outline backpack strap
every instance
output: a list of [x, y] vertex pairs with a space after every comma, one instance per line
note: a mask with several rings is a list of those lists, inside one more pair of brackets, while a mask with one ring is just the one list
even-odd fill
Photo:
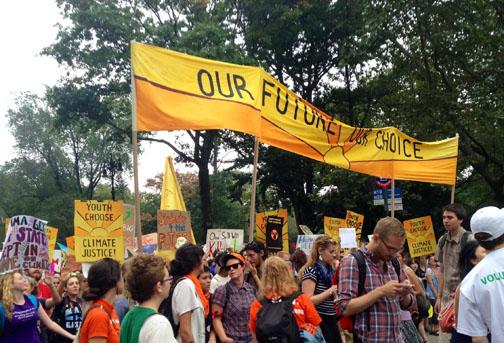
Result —
[[399, 262], [397, 258], [393, 258], [391, 261], [392, 264], [394, 268], [398, 278], [398, 282], [402, 281], [401, 280], [400, 278], [401, 272], [401, 267]]
[[[463, 248], [466, 244], [469, 238], [470, 234], [470, 232], [464, 229], [463, 236], [462, 234], [461, 241], [461, 248]], [[441, 237], [438, 244], [442, 254], [442, 251], [446, 243], [447, 238], [449, 233], [447, 232]]]
[[461, 240], [461, 249], [465, 246], [469, 238], [470, 234], [470, 232], [465, 230], [464, 230]]
[[161, 304], [158, 312], [164, 315], [169, 321], [172, 327], [174, 334], [175, 337], [177, 337], [179, 332], [180, 322], [176, 326], [174, 319], [173, 311], [172, 306], [173, 295], [176, 288], [182, 280], [186, 279], [186, 277], [179, 277], [171, 287], [168, 296]]
[[33, 295], [32, 296], [31, 294], [27, 296], [34, 307], [37, 312], [39, 306], [39, 302], [37, 298]]
[[7, 320], [6, 315], [4, 308], [3, 303], [0, 302], [0, 336], [3, 332], [3, 329], [5, 324], [6, 318]]
[[439, 241], [439, 244], [438, 244], [440, 248], [442, 254], [442, 251], [446, 242], [447, 236], [448, 236], [448, 232], [443, 235], [442, 236]]
[[356, 251], [351, 253], [351, 254], [356, 260], [358, 268], [358, 290], [357, 295], [358, 297], [364, 294], [365, 289], [366, 271], [366, 264], [365, 259], [362, 252], [359, 250]]

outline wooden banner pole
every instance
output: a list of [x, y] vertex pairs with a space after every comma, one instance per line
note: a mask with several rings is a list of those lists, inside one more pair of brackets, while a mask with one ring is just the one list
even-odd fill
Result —
[[[396, 180], [392, 179], [391, 186], [391, 217], [394, 218], [395, 218], [395, 181]], [[387, 201], [387, 199], [383, 200], [386, 201]]]
[[142, 248], [142, 236], [141, 221], [140, 198], [138, 164], [138, 135], [136, 121], [136, 92], [134, 80], [134, 74], [133, 65], [131, 65], [131, 71], [130, 75], [131, 79], [131, 101], [132, 123], [132, 142], [133, 164], [134, 179], [135, 205], [135, 227], [138, 247], [137, 252], [141, 253], [143, 249]]
[[251, 200], [249, 214], [249, 225], [248, 234], [249, 242], [253, 240], [254, 236], [255, 222], [255, 217], [256, 197], [257, 175], [258, 154], [259, 154], [258, 147], [259, 149], [259, 140], [255, 136], [254, 147], [254, 157], [253, 166], [252, 183], [252, 187]]

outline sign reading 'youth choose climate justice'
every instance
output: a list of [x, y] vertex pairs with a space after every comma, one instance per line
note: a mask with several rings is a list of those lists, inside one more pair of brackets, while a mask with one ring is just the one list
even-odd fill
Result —
[[123, 202], [110, 200], [104, 201], [98, 201], [94, 200], [86, 201], [75, 200], [74, 228], [75, 232], [75, 253], [76, 261], [81, 262], [94, 262], [106, 257], [112, 258], [120, 261], [124, 261], [123, 228]]

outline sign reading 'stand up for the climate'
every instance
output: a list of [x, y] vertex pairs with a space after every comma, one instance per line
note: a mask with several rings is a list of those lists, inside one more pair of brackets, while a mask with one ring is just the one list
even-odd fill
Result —
[[75, 232], [75, 251], [76, 261], [81, 262], [94, 262], [106, 257], [115, 259], [119, 261], [124, 261], [123, 226], [123, 202], [110, 200], [102, 201], [91, 200], [87, 201], [83, 201], [75, 200], [74, 228]]
[[0, 259], [0, 275], [13, 270], [33, 268], [49, 271], [50, 265], [48, 251], [48, 242], [46, 232], [46, 221], [31, 216], [23, 215], [18, 215], [11, 218], [9, 226]]

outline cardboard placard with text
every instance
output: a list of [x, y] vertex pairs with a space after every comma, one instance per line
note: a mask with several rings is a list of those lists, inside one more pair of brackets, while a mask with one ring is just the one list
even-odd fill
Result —
[[123, 235], [124, 239], [124, 247], [131, 250], [135, 250], [137, 245], [135, 234], [135, 206], [128, 204], [124, 204], [124, 210], [123, 214], [124, 220], [123, 225], [124, 231]]
[[243, 245], [244, 239], [244, 234], [243, 230], [221, 229], [208, 229], [207, 232], [206, 244], [207, 244], [210, 250], [210, 254], [214, 256], [217, 252], [221, 252], [226, 250], [229, 248], [234, 251], [238, 251]]
[[158, 250], [162, 251], [163, 250], [175, 251], [176, 250], [175, 246], [178, 238], [182, 237], [186, 238], [188, 242], [190, 242], [192, 233], [190, 212], [185, 211], [167, 210], [157, 210], [157, 223], [158, 245]]
[[302, 250], [308, 256], [310, 256], [313, 243], [319, 235], [298, 235], [297, 237], [296, 248], [298, 248]]
[[11, 218], [8, 231], [6, 237], [0, 259], [0, 275], [18, 269], [23, 269], [34, 268], [47, 271], [51, 270], [48, 251], [48, 242], [46, 232], [46, 221], [31, 216], [23, 215], [18, 215]]

